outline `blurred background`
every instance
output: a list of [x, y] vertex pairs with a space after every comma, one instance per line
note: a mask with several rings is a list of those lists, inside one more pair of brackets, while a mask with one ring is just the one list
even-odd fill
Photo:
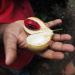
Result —
[[[54, 32], [56, 33], [60, 33], [60, 34], [64, 33], [68, 33], [69, 34], [73, 37], [71, 41], [65, 41], [62, 43], [70, 43], [74, 45], [75, 45], [75, 0], [30, 0], [31, 5], [33, 9], [35, 16], [41, 19], [45, 22], [46, 22], [57, 19], [59, 18], [63, 20], [63, 24], [62, 22], [61, 27], [60, 25], [52, 29], [63, 29], [60, 31]], [[65, 53], [65, 58], [62, 60], [49, 60], [42, 58], [38, 56], [35, 56], [32, 61], [27, 68], [27, 71], [31, 72], [30, 73], [30, 75], [75, 75], [75, 54], [74, 52], [72, 53]], [[1, 67], [0, 70], [0, 75], [18, 75], [19, 71], [17, 71], [12, 69], [4, 68], [6, 67]], [[26, 69], [24, 68], [23, 67], [22, 74], [22, 75], [26, 75], [24, 73]]]

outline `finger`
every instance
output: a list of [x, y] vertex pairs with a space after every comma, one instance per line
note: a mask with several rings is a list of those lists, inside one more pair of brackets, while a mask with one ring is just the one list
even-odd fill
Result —
[[71, 40], [73, 38], [68, 34], [60, 34], [62, 35], [58, 34], [55, 34], [52, 39], [55, 41], [60, 41]]
[[57, 25], [63, 22], [62, 21], [61, 19], [57, 19], [46, 23], [47, 27], [52, 27]]
[[63, 59], [64, 58], [64, 54], [61, 52], [56, 52], [52, 50], [48, 50], [44, 52], [39, 54], [41, 56], [48, 59]]
[[60, 42], [54, 42], [50, 47], [55, 50], [62, 51], [69, 51], [70, 52], [74, 51], [74, 46], [70, 44], [64, 44]]
[[5, 53], [6, 60], [5, 61], [6, 64], [9, 65], [12, 63], [13, 63], [13, 62], [16, 58], [17, 53], [16, 50], [17, 49], [16, 46], [17, 41], [16, 36], [12, 33], [8, 33], [7, 31], [4, 35], [4, 41]]

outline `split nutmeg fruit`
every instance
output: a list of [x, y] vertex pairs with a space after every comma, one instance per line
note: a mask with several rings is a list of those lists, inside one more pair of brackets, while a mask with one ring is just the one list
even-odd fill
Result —
[[29, 34], [29, 35], [26, 40], [27, 45], [30, 50], [37, 52], [38, 51], [42, 51], [49, 46], [48, 45], [48, 44], [52, 37], [54, 33], [53, 34], [53, 30], [52, 30], [46, 26], [44, 22], [38, 18], [34, 17], [31, 17], [27, 18], [24, 22], [24, 26], [25, 24], [24, 28], [25, 32]]

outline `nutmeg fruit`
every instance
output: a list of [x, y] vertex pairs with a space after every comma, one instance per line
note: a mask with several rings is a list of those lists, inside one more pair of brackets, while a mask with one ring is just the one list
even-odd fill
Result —
[[44, 50], [48, 47], [49, 43], [50, 39], [51, 40], [54, 33], [53, 34], [53, 30], [52, 30], [46, 26], [44, 22], [38, 18], [34, 17], [31, 17], [27, 18], [24, 22], [25, 26], [24, 27], [25, 33], [26, 31], [29, 35], [26, 40], [27, 45], [29, 49], [36, 52], [37, 51], [42, 51]]

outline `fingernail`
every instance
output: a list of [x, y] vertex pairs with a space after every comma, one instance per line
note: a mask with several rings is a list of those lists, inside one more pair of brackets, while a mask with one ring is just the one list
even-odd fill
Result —
[[71, 51], [71, 52], [75, 50], [74, 46], [70, 44], [64, 44], [63, 47], [64, 50]]
[[9, 57], [6, 57], [5, 63], [7, 64], [5, 65], [10, 65], [10, 61]]

